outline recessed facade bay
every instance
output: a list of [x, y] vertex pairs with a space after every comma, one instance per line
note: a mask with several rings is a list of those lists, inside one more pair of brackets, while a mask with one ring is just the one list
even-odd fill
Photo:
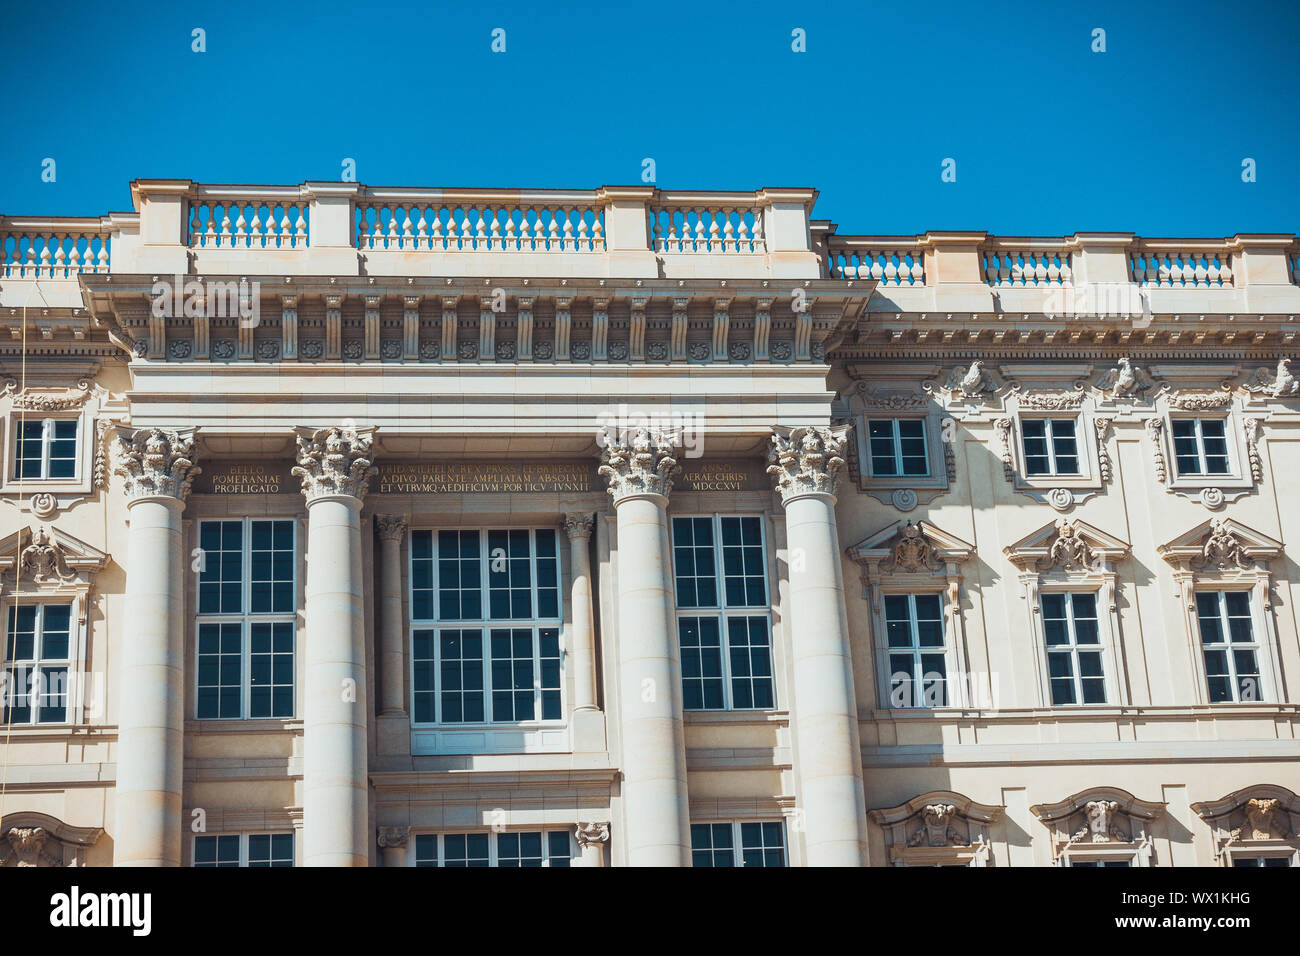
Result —
[[1300, 246], [1291, 234], [1167, 240], [1114, 232], [1009, 239], [975, 231], [850, 236], [814, 214], [814, 189], [676, 193], [638, 185], [585, 190], [379, 189], [348, 182], [246, 187], [141, 179], [130, 212], [78, 219], [0, 217], [0, 499], [0, 680], [7, 751], [0, 788], [0, 866], [1300, 866], [1299, 580], [1300, 386], [1296, 380]]

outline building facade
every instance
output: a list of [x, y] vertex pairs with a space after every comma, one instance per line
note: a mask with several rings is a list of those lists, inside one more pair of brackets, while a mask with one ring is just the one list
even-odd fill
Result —
[[973, 231], [851, 237], [813, 216], [813, 189], [678, 194], [644, 186], [575, 191], [384, 189], [343, 182], [253, 188], [149, 179], [131, 184], [134, 211], [84, 219], [0, 218], [0, 363], [4, 745], [0, 837], [3, 865], [661, 865], [1300, 866], [1300, 620], [1300, 369], [1292, 369], [1300, 309], [1300, 247], [1291, 234], [1160, 241], [1119, 233], [1012, 239]]

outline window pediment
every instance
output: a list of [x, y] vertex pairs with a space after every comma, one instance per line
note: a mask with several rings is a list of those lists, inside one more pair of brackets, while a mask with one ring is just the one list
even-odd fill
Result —
[[85, 865], [85, 852], [97, 842], [104, 831], [99, 827], [72, 827], [49, 815], [37, 812], [24, 811], [7, 814], [0, 823], [0, 867], [56, 867]]
[[981, 804], [961, 794], [950, 791], [929, 791], [895, 807], [868, 811], [869, 818], [882, 828], [893, 865], [933, 865], [952, 864], [985, 865], [988, 858], [989, 828], [1002, 819], [1006, 807]]
[[1243, 851], [1246, 856], [1289, 857], [1293, 862], [1300, 858], [1300, 829], [1296, 826], [1300, 818], [1300, 796], [1280, 785], [1263, 784], [1244, 788], [1215, 801], [1193, 803], [1191, 807], [1209, 826], [1213, 834], [1216, 855], [1223, 865], [1232, 865], [1233, 851]]
[[1096, 787], [1075, 794], [1055, 804], [1031, 806], [1030, 810], [1052, 833], [1053, 860], [1059, 861], [1081, 856], [1090, 858], [1098, 855], [1131, 860], [1137, 865], [1148, 865], [1151, 851], [1149, 824], [1163, 816], [1167, 803], [1143, 801], [1122, 788]]
[[37, 525], [20, 530], [0, 541], [0, 576], [12, 576], [17, 565], [17, 582], [42, 589], [63, 587], [84, 590], [91, 585], [94, 575], [106, 566], [110, 555], [56, 527]]
[[1280, 556], [1284, 547], [1281, 542], [1230, 518], [1217, 517], [1209, 519], [1169, 542], [1158, 547], [1157, 552], [1176, 569], [1197, 572], [1222, 572], [1255, 570], [1259, 562]]
[[950, 571], [949, 565], [962, 564], [973, 556], [975, 549], [973, 545], [925, 521], [915, 522], [901, 520], [891, 524], [848, 549], [849, 557], [867, 568], [888, 574], [910, 573], [935, 574]]
[[1126, 542], [1078, 519], [1060, 518], [1003, 549], [1004, 554], [1022, 572], [1044, 573], [1055, 570], [1084, 572], [1107, 571], [1114, 563], [1127, 557], [1132, 547]]

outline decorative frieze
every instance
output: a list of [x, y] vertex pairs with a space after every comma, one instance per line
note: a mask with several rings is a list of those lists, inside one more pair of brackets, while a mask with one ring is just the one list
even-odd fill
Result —
[[369, 480], [378, 471], [371, 463], [374, 427], [359, 429], [348, 426], [316, 429], [298, 429], [296, 465], [290, 473], [301, 480], [303, 493], [309, 503], [318, 498], [341, 495], [365, 498]]
[[847, 426], [832, 427], [798, 427], [787, 430], [779, 430], [772, 436], [767, 472], [772, 475], [784, 502], [804, 494], [835, 494], [839, 474], [846, 465], [844, 457]]
[[602, 429], [600, 441], [604, 448], [598, 474], [606, 480], [609, 493], [616, 503], [629, 496], [650, 494], [668, 496], [673, 486], [673, 478], [680, 470], [675, 454], [681, 438], [676, 432], [639, 428], [628, 437], [617, 437], [610, 431]]
[[186, 499], [193, 481], [202, 470], [194, 464], [194, 429], [178, 430], [159, 428], [132, 428], [119, 425], [115, 430], [114, 473], [124, 478], [126, 496], [132, 500], [159, 496]]

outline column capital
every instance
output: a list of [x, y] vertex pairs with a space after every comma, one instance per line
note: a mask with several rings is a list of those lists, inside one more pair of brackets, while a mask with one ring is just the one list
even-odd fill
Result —
[[377, 845], [382, 849], [404, 848], [408, 846], [410, 831], [410, 827], [402, 827], [380, 826], [377, 830]]
[[290, 473], [301, 480], [303, 493], [309, 505], [319, 497], [350, 496], [363, 499], [367, 491], [369, 478], [378, 472], [371, 462], [374, 432], [374, 427], [333, 426], [316, 429], [302, 427], [297, 429], [297, 464]]
[[403, 515], [382, 514], [374, 516], [375, 526], [382, 540], [387, 541], [401, 541], [406, 532], [408, 525], [407, 518]]
[[594, 517], [592, 513], [565, 513], [563, 520], [563, 527], [570, 540], [585, 539], [590, 537], [592, 530]]
[[584, 848], [593, 844], [602, 844], [608, 841], [610, 836], [610, 824], [606, 822], [592, 822], [588, 823], [577, 823], [576, 828], [576, 838], [579, 846]]
[[171, 497], [184, 501], [189, 494], [192, 481], [202, 470], [194, 464], [193, 448], [195, 429], [137, 428], [116, 425], [112, 445], [114, 473], [124, 477], [126, 494], [129, 501], [157, 497]]
[[775, 483], [784, 503], [801, 496], [819, 494], [834, 496], [839, 474], [846, 464], [844, 454], [848, 427], [801, 426], [790, 428], [776, 426], [772, 435], [767, 472], [774, 476]]
[[609, 492], [616, 504], [627, 498], [646, 495], [657, 495], [666, 497], [670, 494], [674, 477], [680, 469], [674, 453], [680, 442], [680, 434], [675, 431], [639, 428], [632, 432], [629, 439], [602, 428], [597, 438], [604, 448], [598, 473], [606, 480]]

